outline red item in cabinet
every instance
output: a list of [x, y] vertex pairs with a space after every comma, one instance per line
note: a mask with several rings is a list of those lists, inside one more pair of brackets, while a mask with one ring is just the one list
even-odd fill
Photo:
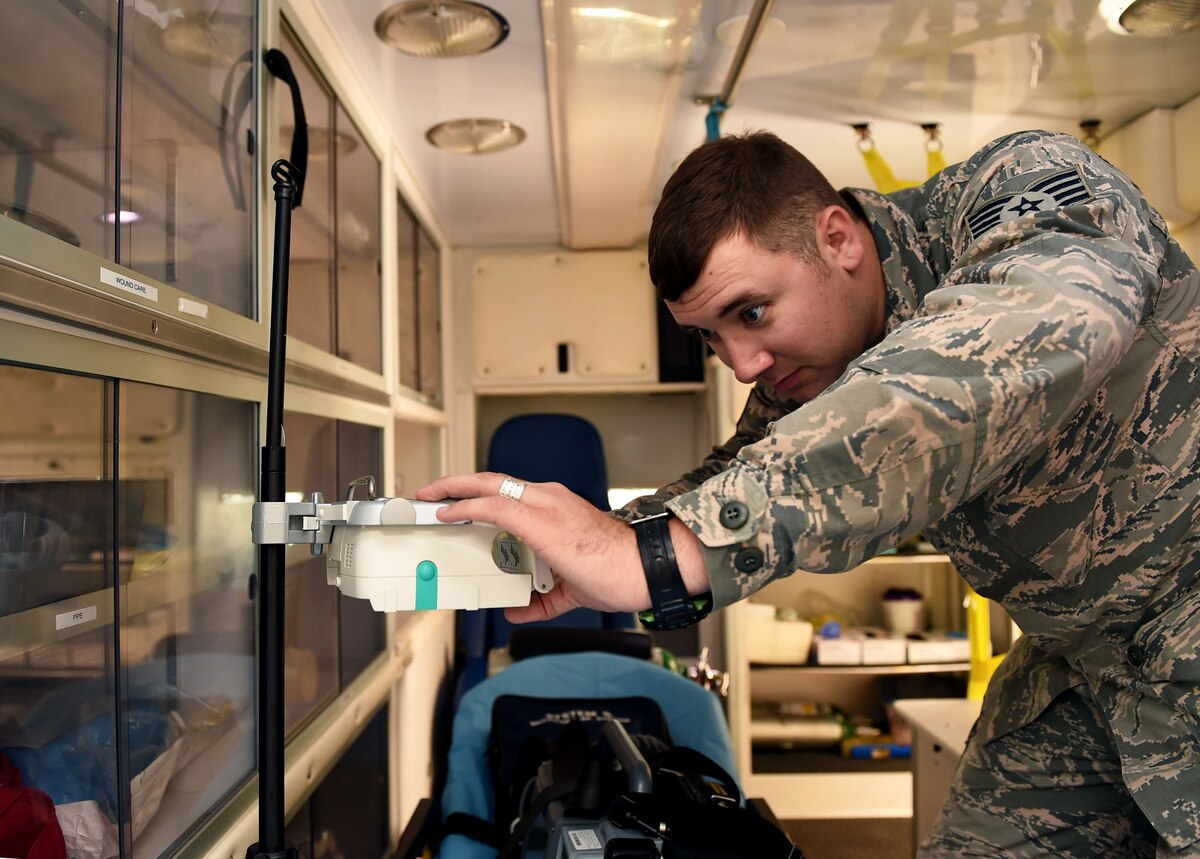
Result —
[[20, 772], [0, 753], [0, 855], [22, 859], [67, 859], [66, 847], [53, 802], [44, 792], [30, 787], [23, 787]]

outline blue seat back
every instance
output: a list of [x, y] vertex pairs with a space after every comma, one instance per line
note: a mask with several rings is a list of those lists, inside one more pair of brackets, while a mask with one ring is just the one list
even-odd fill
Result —
[[559, 482], [603, 511], [609, 511], [607, 470], [602, 442], [596, 427], [584, 418], [567, 414], [540, 413], [521, 415], [508, 419], [498, 427], [490, 440], [486, 468], [530, 482]]
[[[559, 482], [603, 511], [609, 511], [607, 470], [602, 440], [595, 426], [583, 417], [558, 413], [532, 413], [509, 418], [498, 427], [489, 442], [486, 468], [530, 482]], [[487, 654], [490, 649], [506, 646], [513, 627], [504, 617], [502, 610], [489, 609], [472, 612], [460, 611], [458, 618], [458, 638], [464, 661], [458, 696], [486, 677]], [[613, 614], [578, 608], [563, 616], [533, 625], [561, 628], [599, 629], [631, 629], [637, 626], [634, 616], [628, 613]]]

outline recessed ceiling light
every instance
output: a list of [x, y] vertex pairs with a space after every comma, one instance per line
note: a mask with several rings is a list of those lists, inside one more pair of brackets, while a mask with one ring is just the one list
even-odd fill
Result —
[[1151, 38], [1171, 36], [1200, 27], [1200, 0], [1101, 0], [1099, 12], [1111, 31], [1123, 35], [1131, 35]]
[[135, 211], [125, 210], [120, 210], [119, 213], [109, 212], [101, 216], [101, 220], [106, 223], [111, 224], [115, 223], [119, 220], [120, 224], [129, 224], [137, 222], [141, 219], [141, 215]]
[[430, 128], [425, 135], [428, 142], [439, 148], [460, 154], [486, 154], [500, 151], [516, 146], [525, 139], [526, 133], [521, 127], [507, 120], [484, 118], [466, 118], [442, 122]]
[[[731, 17], [718, 23], [715, 29], [716, 38], [724, 44], [735, 47], [740, 44], [749, 16], [744, 14]], [[758, 38], [759, 44], [766, 43], [783, 35], [786, 30], [786, 23], [777, 17], [768, 17], [762, 24]]]
[[375, 20], [375, 33], [384, 42], [402, 52], [417, 57], [459, 57], [482, 53], [496, 46], [508, 36], [509, 26], [505, 18], [490, 7], [466, 0], [404, 0], [385, 9]]

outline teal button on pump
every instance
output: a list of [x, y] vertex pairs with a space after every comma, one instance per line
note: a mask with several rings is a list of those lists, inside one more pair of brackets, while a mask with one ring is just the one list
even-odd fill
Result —
[[417, 564], [416, 569], [417, 583], [416, 581], [415, 610], [435, 610], [437, 606], [437, 565], [429, 560], [423, 560]]

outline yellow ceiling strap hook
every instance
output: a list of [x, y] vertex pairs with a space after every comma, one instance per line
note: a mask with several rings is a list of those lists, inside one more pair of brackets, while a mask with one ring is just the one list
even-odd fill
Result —
[[930, 179], [947, 167], [943, 149], [943, 143], [940, 137], [940, 125], [936, 123], [926, 123], [921, 126], [927, 137], [925, 144], [927, 165], [927, 174]]
[[1081, 138], [1093, 151], [1097, 151], [1100, 143], [1099, 130], [1102, 120], [1091, 118], [1082, 120], [1079, 124]]
[[919, 184], [899, 179], [894, 174], [882, 155], [877, 151], [871, 136], [869, 124], [864, 123], [852, 125], [859, 138], [857, 145], [869, 173], [879, 192], [886, 194]]

